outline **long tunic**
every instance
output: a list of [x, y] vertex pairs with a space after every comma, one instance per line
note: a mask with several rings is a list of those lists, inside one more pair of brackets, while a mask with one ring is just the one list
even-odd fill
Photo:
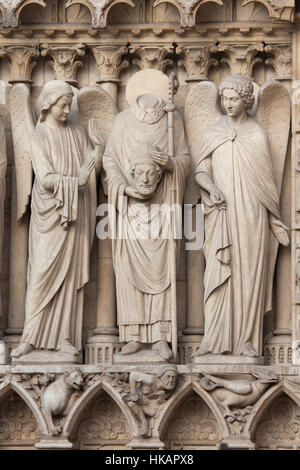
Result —
[[[131, 170], [131, 164], [134, 159], [134, 152], [138, 152], [138, 142], [148, 142], [160, 148], [163, 153], [167, 155], [167, 113], [153, 123], [145, 122], [134, 106], [118, 115], [106, 146], [103, 161], [108, 187], [109, 203], [115, 207], [122, 218], [117, 217], [115, 237], [112, 241], [113, 260], [116, 279], [118, 322], [121, 341], [127, 342], [133, 340], [145, 343], [151, 343], [161, 340], [171, 341], [171, 317], [172, 303], [170, 294], [172, 278], [171, 270], [172, 262], [176, 257], [176, 245], [169, 233], [164, 233], [164, 221], [159, 219], [158, 213], [151, 209], [151, 205], [157, 205], [156, 210], [163, 204], [169, 205], [173, 203], [182, 204], [185, 182], [188, 173], [190, 160], [182, 122], [178, 114], [174, 115], [175, 129], [175, 145], [174, 172], [165, 171], [162, 179], [153, 197], [146, 202], [128, 198], [128, 205], [124, 207], [122, 200], [126, 185], [135, 186]], [[157, 222], [157, 238], [137, 237], [132, 236], [136, 232], [147, 234], [152, 220], [153, 225]], [[130, 236], [121, 238], [121, 228], [125, 228]], [[174, 222], [178, 223], [178, 214], [174, 215]], [[115, 222], [111, 218], [111, 225]]]
[[206, 267], [204, 279], [205, 297], [204, 301], [205, 333], [200, 348], [201, 353], [230, 353], [238, 355], [247, 354], [247, 346], [253, 348], [259, 356], [262, 351], [262, 326], [264, 313], [270, 309], [272, 277], [272, 247], [276, 247], [277, 242], [269, 226], [269, 213], [279, 218], [279, 199], [274, 180], [268, 141], [265, 132], [253, 118], [248, 117], [247, 121], [235, 129], [227, 127], [227, 117], [223, 117], [213, 125], [209, 127], [204, 135], [200, 152], [200, 156], [195, 173], [206, 172], [224, 195], [226, 203], [226, 210], [218, 210], [213, 206], [207, 193], [203, 192], [203, 201], [205, 205], [205, 242], [203, 250], [206, 261]]
[[44, 123], [38, 123], [33, 134], [33, 164], [35, 179], [32, 195], [29, 241], [28, 282], [25, 311], [25, 323], [22, 340], [39, 349], [58, 349], [66, 339], [79, 350], [81, 350], [83, 300], [83, 286], [89, 281], [89, 261], [95, 226], [96, 202], [96, 183], [94, 169], [87, 184], [80, 188], [78, 184], [78, 176], [80, 168], [91, 155], [92, 150], [85, 128], [68, 122], [65, 127], [58, 129], [51, 128]]

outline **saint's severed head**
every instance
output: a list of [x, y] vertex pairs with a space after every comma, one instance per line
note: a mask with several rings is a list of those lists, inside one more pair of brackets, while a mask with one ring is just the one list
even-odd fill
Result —
[[151, 156], [151, 151], [157, 150], [150, 143], [146, 142], [147, 143], [140, 143], [136, 146], [130, 161], [131, 169], [131, 174], [133, 178], [134, 185], [136, 189], [141, 195], [151, 197], [154, 193], [162, 177], [162, 168], [158, 164], [154, 162]]

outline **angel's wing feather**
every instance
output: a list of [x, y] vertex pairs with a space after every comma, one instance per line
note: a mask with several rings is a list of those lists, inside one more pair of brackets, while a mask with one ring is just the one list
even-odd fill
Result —
[[221, 115], [220, 99], [219, 97], [217, 85], [213, 82], [209, 81], [204, 81], [193, 86], [187, 96], [185, 106], [185, 118], [186, 134], [192, 158], [192, 163], [190, 176], [187, 184], [187, 188], [185, 198], [185, 202], [194, 204], [200, 199], [200, 189], [196, 184], [194, 180], [194, 171], [199, 158], [199, 149], [203, 135], [207, 127], [215, 122]]
[[275, 81], [268, 81], [260, 88], [256, 118], [266, 132], [269, 140], [274, 173], [275, 181], [280, 196], [288, 142], [289, 137], [291, 104], [288, 91], [282, 83]]
[[11, 91], [9, 99], [11, 118], [14, 152], [16, 178], [17, 200], [17, 218], [18, 220], [25, 214], [29, 201], [32, 188], [32, 164], [31, 162], [32, 156], [31, 137], [34, 127], [33, 115], [31, 106], [30, 92], [26, 84], [15, 84]]
[[101, 122], [101, 135], [106, 143], [117, 113], [116, 107], [110, 95], [105, 90], [98, 86], [86, 86], [79, 91], [77, 99], [80, 118], [82, 123], [88, 128], [88, 123], [90, 118], [95, 118]]

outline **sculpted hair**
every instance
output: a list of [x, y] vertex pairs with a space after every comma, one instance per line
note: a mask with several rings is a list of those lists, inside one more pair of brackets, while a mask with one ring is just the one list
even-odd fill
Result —
[[223, 93], [225, 89], [229, 89], [234, 91], [239, 94], [239, 95], [243, 100], [245, 104], [247, 110], [253, 106], [255, 98], [254, 95], [254, 89], [252, 81], [249, 77], [239, 74], [235, 74], [237, 75], [232, 75], [228, 77], [223, 81], [219, 87], [219, 94], [223, 99]]

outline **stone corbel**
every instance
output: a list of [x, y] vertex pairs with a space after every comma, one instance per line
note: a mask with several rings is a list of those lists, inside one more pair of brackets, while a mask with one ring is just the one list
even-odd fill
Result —
[[196, 23], [196, 15], [198, 10], [200, 6], [209, 2], [217, 3], [222, 6], [224, 1], [220, 0], [156, 0], [153, 7], [155, 7], [163, 3], [170, 3], [174, 5], [179, 11], [181, 19], [181, 27], [185, 28], [189, 27], [190, 28], [194, 27]]
[[30, 4], [37, 4], [43, 7], [46, 7], [46, 4], [44, 0], [0, 0], [0, 8], [2, 15], [2, 26], [6, 28], [14, 27], [18, 27], [19, 17], [21, 12], [24, 7]]
[[108, 14], [111, 8], [115, 5], [119, 3], [125, 3], [134, 8], [135, 4], [132, 0], [68, 0], [65, 6], [67, 8], [75, 4], [81, 4], [85, 6], [90, 10], [92, 18], [92, 27], [98, 29], [106, 28], [107, 24], [107, 20]]
[[11, 66], [11, 79], [8, 81], [13, 84], [16, 83], [31, 83], [31, 75], [32, 71], [36, 64], [35, 58], [39, 57], [40, 53], [39, 48], [36, 46], [29, 47], [23, 46], [10, 46], [6, 47], [2, 47], [0, 50], [0, 57], [8, 56], [10, 60]]
[[245, 6], [252, 2], [259, 3], [263, 4], [267, 9], [269, 13], [270, 18], [273, 18], [288, 21], [293, 21], [294, 18], [295, 0], [244, 0], [241, 6]]
[[272, 45], [265, 45], [265, 52], [274, 56], [273, 58], [267, 58], [265, 61], [266, 65], [270, 65], [275, 71], [277, 80], [290, 80], [292, 77], [292, 44], [276, 44]]
[[132, 60], [133, 64], [137, 65], [141, 70], [149, 68], [157, 69], [163, 72], [165, 71], [166, 67], [173, 64], [173, 60], [166, 57], [174, 52], [172, 46], [140, 45], [133, 45], [130, 49], [130, 53], [135, 54], [140, 58]]
[[85, 46], [84, 44], [55, 46], [56, 45], [42, 44], [41, 47], [41, 55], [45, 57], [45, 56], [49, 56], [53, 59], [46, 63], [51, 66], [55, 73], [57, 79], [65, 81], [73, 85], [77, 84], [76, 76], [78, 68], [82, 67], [82, 63], [81, 60], [77, 60], [85, 55]]
[[216, 66], [220, 62], [213, 56], [217, 51], [218, 49], [216, 45], [211, 43], [205, 43], [207, 44], [195, 45], [180, 46], [176, 48], [176, 54], [182, 57], [179, 61], [177, 65], [184, 67], [187, 73], [186, 82], [196, 82], [208, 79], [208, 72], [211, 66]]
[[91, 49], [95, 58], [96, 63], [99, 71], [99, 80], [97, 83], [101, 84], [107, 82], [120, 83], [119, 76], [121, 71], [129, 66], [129, 60], [123, 60], [123, 56], [128, 53], [128, 48], [125, 46], [92, 46]]
[[226, 56], [221, 59], [221, 62], [229, 65], [231, 74], [243, 74], [251, 77], [252, 75], [254, 65], [263, 61], [263, 59], [257, 56], [257, 52], [263, 52], [264, 48], [263, 43], [245, 44], [229, 44], [223, 43], [218, 46], [218, 52], [225, 52]]

